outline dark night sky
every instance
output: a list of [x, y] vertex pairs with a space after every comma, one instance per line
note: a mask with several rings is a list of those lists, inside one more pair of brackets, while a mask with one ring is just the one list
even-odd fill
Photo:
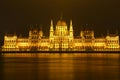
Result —
[[56, 22], [59, 20], [61, 12], [63, 13], [63, 19], [66, 20], [66, 21], [69, 26], [69, 20], [72, 19], [73, 21], [74, 28], [76, 36], [77, 35], [79, 35], [80, 26], [83, 24], [90, 24], [94, 25], [93, 28], [94, 29], [96, 34], [98, 35], [99, 34], [104, 33], [109, 29], [111, 33], [115, 33], [117, 29], [118, 30], [120, 31], [119, 25], [120, 27], [120, 1], [118, 0], [1, 0], [0, 3], [0, 38], [1, 42], [3, 39], [3, 35], [6, 33], [15, 33], [15, 32], [19, 35], [21, 32], [24, 36], [25, 33], [28, 33], [29, 27], [26, 25], [33, 24], [41, 24], [43, 28], [45, 36], [46, 35], [48, 35], [49, 28], [50, 24], [50, 20], [53, 19], [54, 21], [54, 25], [56, 25]]

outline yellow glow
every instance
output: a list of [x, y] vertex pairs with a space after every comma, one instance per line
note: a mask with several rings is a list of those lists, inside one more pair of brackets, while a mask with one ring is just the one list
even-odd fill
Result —
[[53, 26], [53, 21], [51, 21], [50, 31], [50, 35], [49, 38], [47, 38], [43, 36], [43, 33], [40, 29], [40, 31], [35, 29], [36, 30], [30, 30], [29, 33], [29, 37], [27, 38], [20, 38], [15, 35], [11, 36], [9, 36], [5, 35], [4, 38], [4, 45], [1, 47], [4, 49], [14, 49], [18, 50], [22, 48], [22, 49], [32, 47], [39, 48], [40, 50], [49, 49], [64, 49], [68, 50], [66, 49], [81, 50], [85, 50], [87, 48], [94, 49], [95, 47], [96, 51], [98, 49], [118, 49], [120, 48], [119, 45], [119, 37], [118, 35], [114, 36], [106, 36], [106, 38], [95, 38], [94, 35], [94, 31], [92, 30], [81, 31], [80, 34], [81, 35], [77, 38], [74, 38], [72, 21], [71, 19], [69, 29], [65, 21], [59, 20], [57, 24], [55, 30]]
[[18, 46], [29, 46], [29, 44], [27, 43], [18, 43]]

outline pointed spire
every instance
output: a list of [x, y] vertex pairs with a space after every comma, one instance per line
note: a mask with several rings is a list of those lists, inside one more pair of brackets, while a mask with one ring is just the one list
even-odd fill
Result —
[[107, 35], [109, 35], [109, 30], [107, 30]]
[[72, 20], [70, 20], [70, 30], [69, 28], [70, 33], [70, 37], [73, 38], [73, 29]]
[[22, 34], [20, 34], [19, 37], [20, 39], [22, 36]]
[[104, 36], [102, 33], [101, 35], [102, 39]]
[[71, 21], [70, 19], [70, 31], [73, 31], [72, 19]]
[[43, 35], [42, 27], [39, 33], [40, 37], [44, 36]]
[[72, 20], [70, 20], [70, 26], [74, 26], [72, 24]]
[[14, 36], [16, 36], [16, 33], [14, 33]]
[[51, 24], [50, 31], [51, 31], [55, 30], [53, 28], [53, 20], [51, 20]]
[[51, 20], [50, 32], [50, 38], [52, 38], [54, 33], [53, 24], [53, 20]]
[[30, 23], [30, 30], [32, 30], [32, 25]]
[[53, 26], [53, 20], [51, 18], [51, 26]]
[[118, 35], [118, 30], [116, 30], [116, 35]]
[[42, 26], [40, 24], [40, 31], [42, 31]]
[[61, 11], [60, 20], [64, 19], [63, 18], [63, 13]]

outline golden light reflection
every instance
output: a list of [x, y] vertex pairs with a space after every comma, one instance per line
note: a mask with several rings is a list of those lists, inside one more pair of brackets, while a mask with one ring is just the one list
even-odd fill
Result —
[[[66, 53], [59, 55], [58, 56], [57, 54], [57, 59], [53, 59], [56, 58], [56, 56], [53, 58], [49, 58], [49, 62], [50, 62], [48, 69], [49, 69], [49, 73], [52, 73], [48, 75], [50, 76], [49, 77], [54, 80], [56, 77], [60, 78], [61, 80], [64, 79], [74, 79], [74, 74], [73, 76], [74, 72], [74, 66], [73, 57], [72, 59], [70, 54], [64, 54]], [[58, 73], [58, 75], [55, 74]], [[54, 56], [53, 54], [52, 56]]]
[[102, 57], [101, 58], [105, 57], [112, 58], [119, 58], [120, 56], [120, 54], [108, 53], [90, 53], [92, 54], [84, 53], [75, 53], [71, 54], [65, 53], [61, 54], [57, 53], [36, 53], [38, 54], [34, 53], [2, 53], [2, 55], [1, 53], [2, 57], [33, 57], [42, 58], [42, 57], [46, 58], [44, 57], [49, 58], [47, 57], [52, 58], [68, 58], [81, 57], [81, 58], [84, 57], [100, 57], [98, 58]]

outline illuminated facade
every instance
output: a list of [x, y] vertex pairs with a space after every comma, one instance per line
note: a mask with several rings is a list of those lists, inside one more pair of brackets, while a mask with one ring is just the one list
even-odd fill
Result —
[[94, 36], [94, 31], [90, 29], [85, 29], [80, 31], [80, 36], [76, 38], [74, 37], [72, 20], [70, 21], [70, 25], [69, 30], [66, 22], [61, 19], [57, 22], [55, 29], [54, 30], [53, 22], [51, 19], [50, 32], [49, 37], [47, 38], [43, 36], [43, 31], [39, 29], [31, 29], [29, 32], [29, 37], [25, 38], [16, 36], [17, 35], [5, 35], [4, 38], [4, 45], [2, 46], [2, 50], [5, 51], [30, 51], [51, 50], [77, 50], [81, 51], [90, 50], [119, 50], [119, 36], [118, 34], [112, 35], [108, 34], [106, 37], [96, 38]]

